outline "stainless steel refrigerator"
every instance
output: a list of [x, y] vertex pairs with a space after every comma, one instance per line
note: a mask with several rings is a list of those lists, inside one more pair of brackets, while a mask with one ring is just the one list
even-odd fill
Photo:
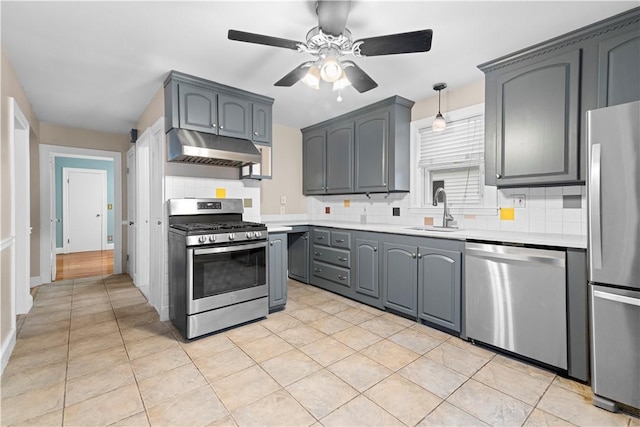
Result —
[[588, 241], [592, 384], [595, 405], [613, 411], [617, 409], [618, 403], [640, 409], [640, 102], [634, 102], [587, 112], [588, 152]]

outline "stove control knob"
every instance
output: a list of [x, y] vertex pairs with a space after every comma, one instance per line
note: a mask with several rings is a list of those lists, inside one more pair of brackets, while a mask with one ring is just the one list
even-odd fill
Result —
[[250, 239], [254, 237], [254, 232], [247, 232], [246, 235], [247, 239]]
[[231, 241], [235, 240], [235, 234], [233, 233], [229, 233], [228, 238], [229, 241]]
[[205, 236], [200, 236], [198, 239], [199, 242], [201, 243], [205, 243], [207, 239], [207, 237]]
[[210, 235], [208, 239], [210, 243], [211, 241], [212, 243], [216, 241], [216, 236], [214, 235]]
[[259, 238], [262, 237], [262, 232], [260, 231], [256, 231], [255, 233], [255, 237]]

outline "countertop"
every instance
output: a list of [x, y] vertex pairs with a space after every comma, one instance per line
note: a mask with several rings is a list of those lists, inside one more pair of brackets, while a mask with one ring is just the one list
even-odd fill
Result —
[[587, 237], [580, 235], [571, 235], [488, 230], [460, 229], [452, 232], [413, 230], [410, 225], [398, 225], [367, 223], [363, 224], [351, 222], [299, 220], [301, 221], [272, 221], [266, 222], [269, 233], [290, 231], [292, 226], [301, 225], [357, 230], [395, 234], [448, 239], [464, 241], [471, 240], [480, 240], [490, 242], [524, 244], [570, 248], [587, 249]]

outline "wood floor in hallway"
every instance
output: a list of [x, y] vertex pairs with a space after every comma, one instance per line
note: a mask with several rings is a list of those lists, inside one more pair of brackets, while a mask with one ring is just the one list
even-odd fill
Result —
[[80, 252], [67, 254], [58, 254], [56, 257], [56, 281], [69, 279], [73, 279], [106, 275], [113, 273], [113, 266], [114, 250], [103, 250], [99, 251]]

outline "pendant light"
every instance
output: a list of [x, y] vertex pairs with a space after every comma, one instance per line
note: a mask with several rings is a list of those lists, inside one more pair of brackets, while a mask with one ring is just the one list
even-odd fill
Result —
[[446, 130], [446, 122], [443, 116], [440, 111], [440, 95], [441, 91], [447, 87], [446, 83], [438, 83], [433, 86], [434, 90], [438, 91], [438, 112], [432, 124], [432, 130], [437, 132]]

